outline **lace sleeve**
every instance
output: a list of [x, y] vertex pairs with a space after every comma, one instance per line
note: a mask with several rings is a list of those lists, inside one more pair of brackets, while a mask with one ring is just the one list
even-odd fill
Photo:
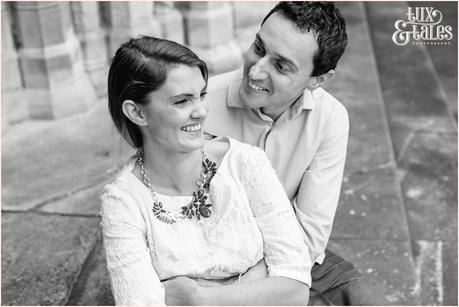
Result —
[[246, 160], [243, 164], [242, 181], [244, 183], [250, 204], [254, 215], [262, 234], [265, 261], [267, 265], [269, 276], [281, 276], [298, 280], [310, 286], [311, 282], [310, 272], [312, 264], [307, 247], [303, 240], [301, 229], [289, 200], [273, 168], [265, 153], [257, 148], [253, 148], [250, 153], [245, 155]]
[[107, 265], [111, 283], [112, 290], [116, 305], [134, 305], [165, 304], [165, 299], [164, 288], [158, 277], [156, 272], [153, 267], [146, 238], [144, 226], [145, 224], [140, 212], [135, 205], [134, 200], [127, 193], [123, 193], [116, 191], [107, 192], [110, 188], [106, 188], [106, 192], [101, 197], [102, 205], [102, 229], [104, 245], [106, 252]]

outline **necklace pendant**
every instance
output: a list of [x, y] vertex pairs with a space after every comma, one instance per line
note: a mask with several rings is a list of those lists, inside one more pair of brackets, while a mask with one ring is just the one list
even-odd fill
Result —
[[157, 219], [168, 224], [172, 224], [176, 222], [176, 221], [168, 212], [163, 209], [163, 206], [161, 202], [159, 201], [154, 201], [152, 210], [154, 214]]
[[212, 204], [207, 204], [207, 198], [209, 198], [205, 194], [203, 190], [199, 190], [195, 192], [194, 191], [192, 200], [187, 206], [183, 206], [181, 213], [184, 217], [189, 217], [187, 218], [192, 219], [195, 215], [198, 220], [200, 220], [202, 216], [204, 218], [209, 218], [211, 215], [211, 209]]
[[196, 217], [199, 222], [202, 222], [201, 217], [208, 218], [212, 215], [212, 209], [211, 211], [212, 204], [207, 203], [208, 196], [205, 194], [209, 192], [210, 187], [210, 183], [217, 171], [216, 163], [207, 158], [202, 148], [201, 147], [202, 157], [202, 171], [196, 183], [198, 189], [193, 194], [192, 201], [185, 206], [182, 207], [180, 212], [171, 213], [163, 208], [163, 204], [158, 199], [151, 186], [150, 180], [147, 175], [143, 162], [143, 152], [141, 152], [137, 160], [144, 183], [152, 195], [153, 201], [153, 206], [152, 210], [156, 218], [162, 222], [169, 224], [175, 224], [177, 219], [183, 219]]

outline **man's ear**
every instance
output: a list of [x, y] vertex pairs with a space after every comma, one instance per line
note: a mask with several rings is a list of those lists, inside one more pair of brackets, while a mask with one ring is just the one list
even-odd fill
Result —
[[332, 79], [335, 74], [335, 71], [332, 69], [327, 72], [317, 77], [315, 77], [315, 79], [312, 85], [311, 84], [312, 89], [315, 89], [321, 86], [329, 80]]
[[146, 117], [145, 119], [144, 113], [134, 101], [130, 100], [124, 100], [122, 104], [122, 110], [125, 116], [135, 124], [139, 126], [147, 126]]

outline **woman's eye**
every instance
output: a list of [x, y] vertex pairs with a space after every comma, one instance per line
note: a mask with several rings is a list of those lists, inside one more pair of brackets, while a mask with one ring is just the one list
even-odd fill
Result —
[[175, 101], [177, 102], [173, 103], [177, 105], [187, 103], [189, 100], [190, 99], [181, 99], [183, 100]]
[[208, 92], [202, 92], [200, 96], [201, 99], [204, 99], [206, 97], [207, 93]]

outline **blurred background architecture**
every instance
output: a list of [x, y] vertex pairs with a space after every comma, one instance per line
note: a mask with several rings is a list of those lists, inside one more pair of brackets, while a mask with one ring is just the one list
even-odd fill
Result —
[[[275, 2], [263, 2], [257, 3], [241, 2], [69, 2], [2, 2], [2, 63], [3, 127], [28, 119], [51, 119], [60, 118], [86, 111], [91, 103], [97, 98], [105, 95], [107, 71], [109, 61], [120, 44], [129, 38], [141, 35], [150, 35], [164, 38], [187, 44], [207, 63], [212, 73], [224, 72], [238, 67], [242, 62], [242, 50], [247, 48], [262, 18]], [[16, 99], [7, 99], [13, 95]]]
[[[2, 164], [2, 258], [2, 305], [113, 305], [100, 232], [99, 195], [104, 184], [110, 181], [133, 150], [124, 143], [113, 126], [107, 111], [106, 82], [109, 61], [119, 44], [136, 35], [154, 35], [187, 44], [206, 61], [212, 74], [238, 68], [264, 16], [275, 2], [76, 2], [2, 2]], [[337, 75], [325, 88], [346, 106], [350, 116], [350, 137], [342, 191], [329, 248], [349, 260], [365, 275], [384, 284], [387, 298], [393, 305], [458, 305], [457, 258], [457, 2], [438, 2], [341, 2], [337, 4], [346, 20], [349, 39], [348, 48], [337, 69]], [[395, 21], [407, 18], [407, 7], [434, 7], [442, 13], [442, 24], [453, 26], [453, 38], [438, 45], [435, 41], [399, 46], [392, 41]]]

